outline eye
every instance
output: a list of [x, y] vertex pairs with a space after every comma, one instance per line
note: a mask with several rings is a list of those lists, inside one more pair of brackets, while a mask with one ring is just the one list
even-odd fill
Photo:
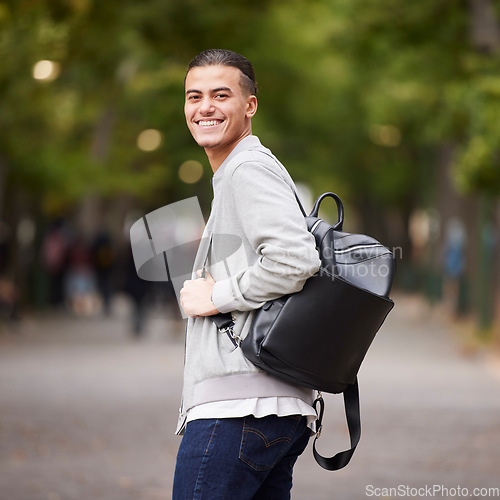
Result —
[[187, 101], [192, 101], [199, 100], [200, 98], [200, 96], [195, 94], [190, 94], [192, 95], [189, 95], [187, 99], [189, 100]]
[[226, 94], [217, 94], [216, 93], [215, 98], [220, 100], [221, 99], [227, 98], [229, 96]]

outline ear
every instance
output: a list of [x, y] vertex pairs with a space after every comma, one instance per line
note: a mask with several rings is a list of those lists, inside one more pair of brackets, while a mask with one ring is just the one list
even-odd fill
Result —
[[257, 110], [258, 105], [257, 98], [255, 95], [250, 95], [247, 99], [247, 109], [245, 115], [248, 118], [252, 118], [255, 114]]

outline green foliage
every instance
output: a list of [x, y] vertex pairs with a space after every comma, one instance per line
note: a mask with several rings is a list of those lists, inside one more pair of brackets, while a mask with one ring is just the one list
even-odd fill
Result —
[[[255, 65], [260, 86], [259, 109], [253, 129], [277, 153], [298, 180], [309, 179], [315, 190], [338, 189], [346, 197], [364, 198], [377, 206], [407, 210], [432, 188], [428, 182], [435, 160], [431, 152], [444, 141], [460, 144], [455, 167], [457, 185], [466, 192], [500, 193], [498, 106], [500, 87], [498, 54], [480, 55], [469, 42], [469, 12], [466, 1], [453, 2], [386, 0], [212, 0], [156, 0], [109, 2], [90, 0], [23, 0], [0, 3], [0, 93], [3, 101], [0, 107], [0, 154], [10, 166], [8, 181], [50, 200], [71, 205], [92, 192], [108, 198], [126, 192], [155, 206], [164, 203], [166, 194], [173, 198], [201, 191], [180, 183], [176, 172], [183, 160], [198, 159], [208, 168], [207, 161], [189, 136], [183, 117], [183, 82], [186, 63], [200, 50], [217, 46], [244, 53]], [[161, 130], [164, 139], [160, 148], [151, 152], [138, 150], [136, 140], [142, 130], [150, 128]], [[35, 62], [46, 59], [60, 64], [60, 75], [52, 81], [37, 81], [31, 76]]]

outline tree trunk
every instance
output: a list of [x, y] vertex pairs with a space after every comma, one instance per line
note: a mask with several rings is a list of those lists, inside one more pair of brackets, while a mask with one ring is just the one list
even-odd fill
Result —
[[[498, 292], [498, 286], [495, 282], [494, 235], [495, 229], [492, 223], [494, 219], [494, 205], [484, 193], [479, 200], [481, 208], [478, 222], [479, 226], [478, 241], [479, 271], [476, 275], [476, 281], [479, 327], [481, 332], [489, 332], [494, 318], [494, 310], [495, 298]], [[500, 47], [500, 25], [496, 16], [492, 0], [469, 0], [470, 12], [470, 39], [473, 46], [479, 51], [486, 54], [493, 55]]]
[[108, 105], [103, 111], [95, 129], [91, 149], [91, 157], [96, 161], [101, 163], [104, 162], [108, 154], [114, 122], [115, 115], [112, 103]]
[[2, 218], [4, 207], [4, 198], [5, 186], [7, 170], [7, 162], [4, 157], [0, 153], [0, 221]]
[[479, 51], [491, 54], [500, 46], [500, 26], [496, 18], [492, 0], [469, 0], [470, 16], [470, 39], [474, 47]]
[[[90, 153], [92, 160], [102, 164], [102, 168], [106, 168], [105, 163], [109, 152], [115, 116], [114, 108], [112, 104], [108, 103], [102, 112], [94, 130]], [[76, 223], [79, 231], [87, 238], [92, 238], [103, 224], [103, 216], [102, 203], [100, 197], [94, 193], [90, 192], [81, 201], [76, 217]]]

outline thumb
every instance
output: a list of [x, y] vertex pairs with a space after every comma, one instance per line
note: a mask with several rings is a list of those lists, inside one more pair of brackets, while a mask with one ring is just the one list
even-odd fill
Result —
[[[215, 281], [214, 280], [210, 273], [205, 268], [205, 274], [204, 279], [211, 281]], [[203, 270], [199, 270], [198, 269], [197, 274], [201, 279]]]

